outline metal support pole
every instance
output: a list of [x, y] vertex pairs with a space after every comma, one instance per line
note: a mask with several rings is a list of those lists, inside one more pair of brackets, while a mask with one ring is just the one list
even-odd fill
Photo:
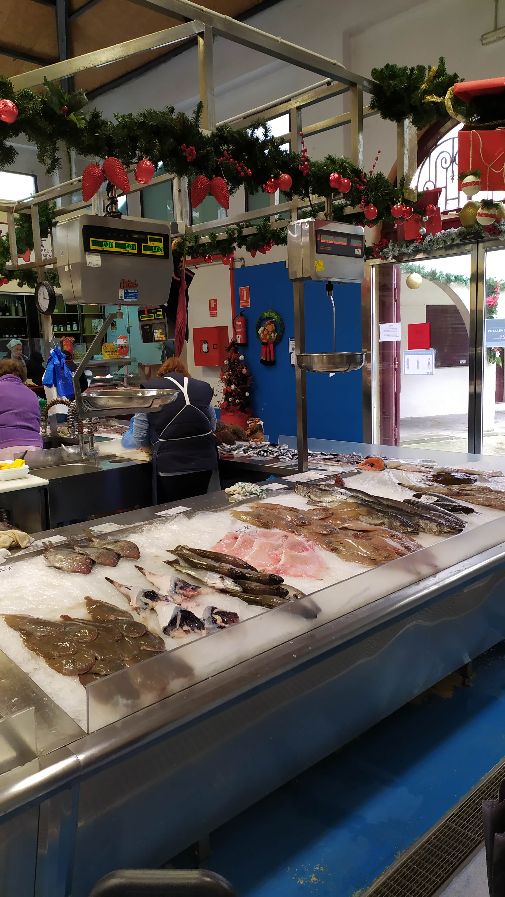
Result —
[[13, 267], [18, 267], [18, 257], [17, 242], [15, 228], [15, 217], [13, 212], [8, 212], [7, 215], [8, 232], [10, 256]]
[[84, 417], [92, 417], [92, 414], [85, 414], [82, 401], [82, 394], [80, 388], [79, 382], [81, 374], [85, 371], [87, 364], [94, 355], [96, 350], [100, 348], [102, 340], [111, 324], [114, 320], [122, 318], [122, 311], [118, 310], [107, 315], [83, 357], [72, 374], [76, 408], [78, 416], [81, 420]]
[[[289, 139], [291, 152], [297, 153], [300, 152], [301, 146], [302, 120], [302, 111], [300, 107], [296, 107], [289, 110]], [[291, 220], [296, 221], [299, 216], [299, 209], [296, 205], [291, 211]]]
[[214, 130], [217, 122], [216, 117], [214, 82], [214, 35], [213, 30], [210, 26], [205, 26], [203, 33], [198, 35], [198, 68], [200, 99], [202, 103], [202, 108], [201, 125], [203, 129]]
[[417, 132], [410, 120], [407, 119], [397, 125], [397, 178], [398, 184], [403, 177], [405, 181], [405, 195], [409, 198], [416, 199], [415, 193], [412, 189], [411, 184], [417, 169]]
[[484, 370], [485, 355], [483, 347], [484, 343], [485, 293], [485, 264], [486, 252], [483, 244], [479, 243], [471, 248], [470, 312], [469, 355], [469, 373], [470, 385], [468, 419], [468, 452], [478, 454], [482, 453], [483, 437], [483, 404]]
[[[297, 364], [295, 369], [296, 381], [297, 440], [298, 462], [298, 469], [302, 472], [308, 469], [307, 411], [306, 375], [306, 371], [301, 368]], [[293, 282], [294, 300], [295, 344], [295, 356], [305, 353], [305, 328], [304, 305], [304, 282], [298, 280]]]
[[351, 98], [351, 158], [354, 164], [360, 168], [363, 168], [364, 155], [363, 142], [363, 90], [361, 86], [357, 84], [350, 87]]

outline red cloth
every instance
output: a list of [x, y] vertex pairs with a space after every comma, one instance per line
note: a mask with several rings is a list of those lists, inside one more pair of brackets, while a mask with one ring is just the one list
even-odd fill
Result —
[[505, 78], [500, 77], [490, 79], [469, 81], [459, 82], [454, 85], [454, 95], [463, 102], [468, 103], [478, 96], [493, 94], [505, 93]]
[[498, 129], [494, 130], [461, 130], [458, 134], [458, 172], [459, 176], [470, 170], [479, 170], [481, 174], [481, 189], [499, 191], [505, 189], [505, 129]]
[[408, 350], [423, 349], [431, 349], [431, 327], [430, 323], [420, 323], [416, 324], [408, 324]]
[[187, 312], [185, 288], [186, 288], [185, 267], [185, 263], [183, 259], [181, 267], [177, 309], [175, 327], [175, 353], [178, 357], [183, 350], [186, 335], [187, 325]]

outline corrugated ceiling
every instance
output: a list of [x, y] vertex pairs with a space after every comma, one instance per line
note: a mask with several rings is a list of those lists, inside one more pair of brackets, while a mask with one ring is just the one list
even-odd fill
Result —
[[[66, 8], [67, 32], [67, 57], [76, 56], [169, 27], [180, 23], [167, 15], [149, 10], [136, 4], [133, 0], [62, 0]], [[60, 57], [59, 48], [64, 43], [58, 34], [56, 4], [60, 0], [0, 0], [0, 74], [11, 76], [57, 61]], [[123, 62], [100, 67], [76, 76], [74, 80], [75, 87], [91, 92], [112, 86], [116, 80], [169, 54], [170, 48], [139, 54]], [[245, 18], [259, 8], [271, 5], [280, 0], [200, 0], [200, 5], [233, 17]]]

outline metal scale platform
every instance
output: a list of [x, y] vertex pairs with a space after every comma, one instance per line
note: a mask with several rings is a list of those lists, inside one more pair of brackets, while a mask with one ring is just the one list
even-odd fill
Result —
[[[308, 469], [307, 408], [306, 372], [329, 373], [345, 373], [361, 369], [365, 360], [365, 354], [361, 352], [336, 352], [336, 312], [333, 292], [335, 283], [362, 283], [364, 276], [364, 229], [359, 226], [310, 218], [296, 221], [288, 224], [288, 276], [293, 281], [295, 326], [297, 428], [298, 467], [301, 472]], [[304, 285], [307, 281], [325, 282], [327, 294], [332, 306], [333, 330], [332, 352], [305, 353], [305, 318]]]

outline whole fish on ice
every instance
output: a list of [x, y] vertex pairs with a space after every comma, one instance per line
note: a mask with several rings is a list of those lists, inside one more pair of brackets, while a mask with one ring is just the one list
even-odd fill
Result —
[[70, 548], [55, 548], [47, 549], [43, 554], [45, 562], [50, 566], [68, 573], [83, 574], [89, 574], [94, 566], [94, 562], [88, 555], [84, 555]]

